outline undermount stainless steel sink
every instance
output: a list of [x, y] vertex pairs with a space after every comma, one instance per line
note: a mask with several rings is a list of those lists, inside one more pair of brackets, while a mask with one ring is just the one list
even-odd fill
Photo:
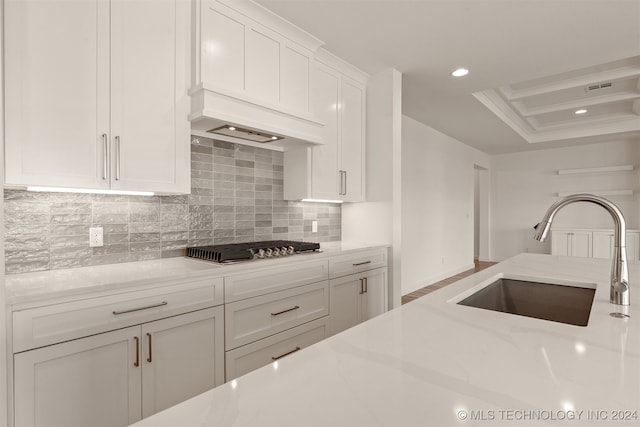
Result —
[[595, 288], [538, 282], [501, 277], [493, 282], [460, 301], [456, 304], [540, 319], [580, 326], [587, 326], [595, 292]]

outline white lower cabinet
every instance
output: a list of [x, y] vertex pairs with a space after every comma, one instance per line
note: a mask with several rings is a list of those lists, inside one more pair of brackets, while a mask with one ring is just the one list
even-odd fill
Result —
[[387, 268], [383, 267], [330, 280], [330, 335], [338, 333], [387, 311]]
[[552, 230], [552, 254], [557, 255], [569, 256], [590, 257], [592, 256], [592, 233], [588, 231], [574, 230], [569, 231], [561, 230]]
[[[551, 253], [554, 255], [602, 258], [612, 258], [613, 254], [614, 238], [614, 230], [572, 229], [553, 229], [551, 236]], [[626, 245], [627, 259], [630, 261], [638, 261], [640, 258], [640, 231], [634, 230], [626, 230]]]
[[328, 262], [324, 260], [273, 269], [257, 271], [225, 277], [225, 338], [226, 358], [226, 381], [281, 359], [325, 338], [327, 334], [327, 316], [329, 312]]
[[133, 365], [136, 358], [136, 343], [133, 337], [140, 337], [140, 327], [131, 327], [20, 353], [14, 356], [14, 378], [15, 426], [23, 427], [40, 426], [63, 426], [74, 427], [97, 426], [125, 426], [141, 418], [141, 391], [140, 368]]
[[86, 427], [91, 426], [124, 426], [201, 393], [222, 383], [224, 374], [223, 310], [221, 306], [184, 314], [139, 325], [26, 351], [14, 355], [14, 391], [15, 427], [44, 426]]
[[144, 344], [141, 349], [142, 359], [142, 417], [144, 418], [212, 388], [224, 382], [224, 334], [223, 324], [224, 318], [222, 306], [164, 319], [142, 325], [141, 339]]
[[327, 337], [328, 319], [324, 317], [275, 335], [232, 350], [226, 353], [226, 377], [227, 381], [238, 377], [256, 369], [279, 360], [300, 350], [322, 340]]
[[[614, 237], [614, 233], [611, 231], [597, 231], [593, 233], [593, 257], [598, 258], [613, 258]], [[639, 258], [638, 247], [640, 243], [640, 233], [636, 232], [626, 232], [626, 251], [628, 260], [638, 260]]]
[[250, 269], [221, 277], [203, 278], [129, 291], [87, 296], [73, 300], [12, 307], [13, 395], [13, 426], [20, 427], [109, 427], [125, 426], [256, 369], [276, 362], [332, 335], [387, 311], [387, 249], [366, 249], [332, 257], [281, 265], [264, 264], [266, 268]]

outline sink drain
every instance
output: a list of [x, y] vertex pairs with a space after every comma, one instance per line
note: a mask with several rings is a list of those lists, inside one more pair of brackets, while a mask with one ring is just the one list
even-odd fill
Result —
[[629, 319], [630, 317], [629, 315], [622, 313], [616, 312], [608, 314], [612, 317], [613, 317], [621, 319]]

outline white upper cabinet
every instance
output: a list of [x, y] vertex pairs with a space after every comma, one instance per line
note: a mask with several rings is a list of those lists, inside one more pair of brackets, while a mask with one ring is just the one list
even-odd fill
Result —
[[112, 167], [112, 189], [133, 189], [169, 193], [189, 193], [190, 147], [188, 114], [189, 104], [188, 92], [189, 78], [189, 28], [190, 18], [188, 1], [180, 0], [120, 0], [111, 2], [111, 107]]
[[76, 186], [94, 188], [108, 188], [109, 183], [103, 179], [104, 142], [101, 134], [108, 133], [109, 97], [109, 54], [108, 3], [96, 1], [70, 1], [40, 2], [21, 0], [6, 0], [5, 5], [5, 102], [6, 184]]
[[189, 193], [189, 150], [188, 93], [190, 58], [190, 4], [183, 0], [75, 1], [38, 2], [29, 0], [7, 0], [5, 4], [5, 70], [6, 184], [15, 186], [40, 185], [102, 189], [106, 188], [171, 193]]
[[[340, 198], [339, 177], [340, 162], [339, 143], [340, 136], [339, 119], [340, 115], [339, 102], [341, 77], [338, 72], [318, 63], [314, 68], [312, 74], [311, 103], [313, 111], [324, 121], [323, 137], [324, 145], [319, 146], [309, 149], [311, 156], [311, 164], [310, 195], [298, 198], [310, 198], [336, 200]], [[285, 158], [290, 155], [285, 152]], [[288, 176], [287, 168], [284, 173]]]
[[365, 115], [365, 85], [344, 77], [341, 86], [341, 95], [340, 106], [341, 110], [340, 167], [342, 171], [342, 200], [347, 201], [361, 201], [365, 200], [364, 177], [365, 143], [365, 128], [366, 124]]
[[204, 132], [223, 125], [233, 124], [312, 143], [322, 143], [320, 135], [322, 124], [309, 110], [309, 77], [311, 61], [315, 52], [322, 42], [251, 1], [223, 0], [197, 0], [194, 26], [195, 64], [192, 77], [192, 106], [191, 117], [193, 130]]
[[367, 75], [340, 60], [321, 50], [313, 64], [310, 76], [310, 101], [311, 111], [325, 123], [322, 134], [323, 145], [309, 147], [290, 147], [285, 151], [284, 184], [284, 198], [291, 200], [309, 199], [340, 200], [348, 202], [363, 201], [365, 197], [365, 141], [366, 109], [365, 104]]

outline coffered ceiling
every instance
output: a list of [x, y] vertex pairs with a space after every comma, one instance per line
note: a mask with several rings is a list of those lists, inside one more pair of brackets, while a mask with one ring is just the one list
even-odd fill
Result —
[[[640, 66], [640, 0], [255, 0], [260, 4], [324, 41], [323, 47], [372, 75], [391, 66], [403, 73], [402, 113], [482, 151], [492, 154], [618, 140], [640, 141], [638, 70]], [[469, 68], [469, 76], [453, 78], [450, 72], [459, 67]], [[587, 109], [583, 115], [574, 114], [577, 109]]]
[[640, 55], [632, 58], [508, 85], [472, 93], [475, 97], [520, 135], [527, 143], [534, 143], [565, 140], [580, 137], [593, 137], [640, 131]]

